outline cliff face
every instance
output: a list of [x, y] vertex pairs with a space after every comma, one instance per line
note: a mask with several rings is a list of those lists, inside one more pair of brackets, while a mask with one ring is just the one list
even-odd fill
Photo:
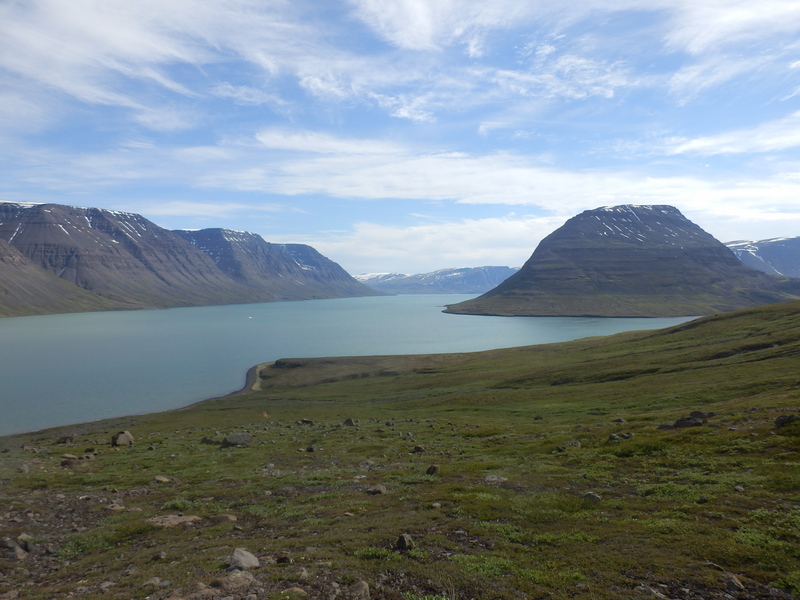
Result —
[[9, 316], [17, 316], [63, 312], [93, 311], [125, 307], [121, 304], [102, 299], [71, 284], [40, 268], [25, 257], [16, 249], [0, 239], [0, 315]]
[[174, 232], [210, 258], [219, 270], [240, 284], [267, 295], [274, 300], [290, 300], [379, 295], [381, 294], [359, 283], [336, 263], [326, 258], [310, 246], [298, 244], [273, 244], [265, 241], [261, 236], [251, 233], [217, 228], [194, 231], [178, 231]]
[[483, 267], [454, 268], [442, 269], [433, 272], [409, 275], [394, 273], [371, 274], [355, 276], [358, 280], [373, 288], [384, 292], [398, 294], [478, 294], [486, 292], [495, 287], [517, 271], [517, 269], [505, 266], [487, 266]]
[[800, 237], [783, 237], [757, 241], [739, 241], [729, 242], [725, 245], [747, 266], [769, 274], [796, 278], [800, 278]]
[[476, 299], [447, 307], [447, 312], [470, 314], [565, 316], [678, 316], [699, 315], [797, 298], [800, 286], [789, 281], [773, 278], [744, 266], [726, 246], [688, 220], [675, 208], [668, 206], [633, 206], [627, 205], [584, 211], [542, 241], [520, 271], [492, 290]]
[[[301, 299], [364, 295], [374, 293], [367, 287], [361, 293], [330, 292], [321, 286], [312, 289], [299, 275], [303, 271], [293, 261], [281, 260], [283, 253], [253, 234], [246, 234], [253, 252], [234, 253], [230, 244], [221, 265], [181, 234], [161, 228], [140, 215], [100, 209], [47, 204], [43, 205], [0, 203], [0, 255], [3, 261], [5, 300], [0, 299], [0, 316], [111, 309], [152, 308], [258, 302], [280, 299]], [[284, 265], [286, 272], [269, 272], [258, 260]], [[273, 249], [261, 256], [257, 253], [261, 246]], [[38, 293], [25, 292], [36, 282]], [[298, 277], [291, 277], [292, 268]]]

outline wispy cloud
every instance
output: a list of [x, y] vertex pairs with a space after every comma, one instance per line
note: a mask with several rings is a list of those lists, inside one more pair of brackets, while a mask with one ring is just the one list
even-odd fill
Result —
[[759, 153], [782, 151], [800, 146], [800, 110], [785, 118], [770, 122], [751, 128], [731, 131], [712, 136], [707, 136], [690, 139], [671, 140], [668, 145], [668, 151], [672, 154], [692, 154], [708, 156], [726, 154]]

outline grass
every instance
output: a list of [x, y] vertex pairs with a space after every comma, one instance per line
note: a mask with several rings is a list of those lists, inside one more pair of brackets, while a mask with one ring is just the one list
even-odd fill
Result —
[[[670, 597], [719, 597], [726, 592], [724, 571], [735, 573], [753, 598], [775, 589], [800, 595], [800, 423], [775, 430], [774, 418], [800, 410], [800, 304], [784, 304], [713, 316], [659, 332], [641, 332], [544, 346], [455, 355], [298, 360], [294, 369], [263, 368], [259, 392], [213, 400], [182, 410], [78, 426], [74, 445], [56, 444], [65, 428], [5, 438], [0, 471], [0, 537], [27, 534], [53, 553], [35, 552], [26, 564], [0, 558], [0, 594], [16, 588], [25, 599], [64, 597], [80, 588], [82, 598], [144, 598], [153, 592], [141, 584], [155, 575], [187, 591], [224, 575], [225, 557], [242, 546], [266, 560], [254, 572], [266, 598], [294, 585], [309, 588], [320, 596], [364, 578], [373, 598], [457, 600], [531, 597], [609, 599], [629, 596], [638, 585], [669, 587]], [[701, 428], [659, 429], [694, 410], [717, 413]], [[172, 513], [200, 516], [195, 524], [163, 530], [146, 519]], [[252, 434], [249, 448], [223, 448], [202, 441], [237, 432]], [[111, 450], [106, 441], [119, 429], [130, 429], [138, 441], [131, 447]], [[94, 459], [62, 468], [61, 453], [79, 454], [90, 445], [99, 449]], [[409, 551], [394, 548], [400, 533], [410, 533], [415, 543]], [[368, 488], [382, 484], [387, 493], [369, 495]], [[633, 433], [628, 439], [610, 440], [611, 433]], [[98, 586], [106, 580], [116, 584], [103, 593]], [[349, 416], [360, 421], [356, 427], [342, 425]], [[269, 561], [288, 554], [292, 563]], [[308, 580], [297, 574], [300, 565], [308, 570]], [[152, 559], [162, 550], [167, 560]]]

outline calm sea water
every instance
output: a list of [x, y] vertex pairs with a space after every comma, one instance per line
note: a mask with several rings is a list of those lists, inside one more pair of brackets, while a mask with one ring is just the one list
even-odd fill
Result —
[[247, 370], [255, 364], [290, 357], [460, 352], [555, 342], [632, 330], [658, 328], [680, 323], [687, 319], [635, 319], [494, 317], [442, 314], [443, 306], [470, 298], [466, 295], [420, 295], [256, 304], [147, 311], [109, 312], [0, 319], [0, 435], [119, 416], [167, 410], [234, 391], [243, 387]]

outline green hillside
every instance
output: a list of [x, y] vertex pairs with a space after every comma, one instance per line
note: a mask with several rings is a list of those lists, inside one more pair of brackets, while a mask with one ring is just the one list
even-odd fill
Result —
[[[258, 367], [250, 381], [259, 389], [174, 411], [5, 438], [0, 471], [0, 537], [32, 536], [33, 552], [23, 558], [0, 558], [0, 594], [17, 591], [20, 598], [54, 598], [80, 593], [82, 598], [259, 598], [310, 597], [364, 598], [364, 581], [372, 599], [567, 598], [791, 598], [800, 592], [800, 420], [789, 422], [800, 410], [800, 303], [794, 302], [713, 315], [665, 330], [629, 333], [559, 344], [455, 355], [289, 359]], [[261, 560], [243, 576], [224, 570], [234, 548], [246, 548]], [[155, 516], [200, 517], [192, 523], [166, 528], [147, 520]], [[107, 443], [119, 429], [131, 430], [135, 445], [112, 450]], [[402, 533], [411, 535], [412, 548], [395, 548]], [[691, 427], [672, 426], [695, 413]]]

